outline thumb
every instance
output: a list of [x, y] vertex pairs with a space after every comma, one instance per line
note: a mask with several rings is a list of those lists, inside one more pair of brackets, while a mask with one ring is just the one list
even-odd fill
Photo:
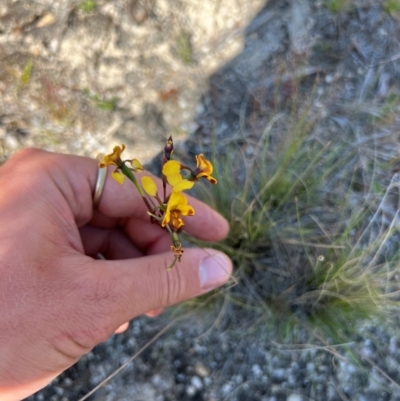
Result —
[[95, 301], [101, 297], [101, 302], [95, 302], [90, 309], [96, 311], [95, 316], [106, 314], [111, 320], [106, 319], [110, 325], [109, 329], [111, 333], [123, 323], [150, 310], [165, 307], [205, 293], [225, 283], [232, 274], [232, 264], [229, 258], [224, 254], [212, 249], [186, 248], [182, 263], [177, 263], [174, 268], [168, 271], [165, 269], [171, 264], [172, 258], [171, 252], [127, 260], [105, 261], [93, 260], [93, 270], [95, 274], [95, 284], [91, 286], [95, 294], [89, 294], [87, 299]]

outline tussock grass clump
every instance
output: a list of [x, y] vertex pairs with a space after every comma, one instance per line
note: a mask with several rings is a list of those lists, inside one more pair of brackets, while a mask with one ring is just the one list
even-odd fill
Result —
[[295, 328], [301, 328], [315, 335], [327, 345], [345, 343], [357, 334], [361, 322], [367, 319], [377, 319], [389, 325], [393, 311], [399, 307], [399, 236], [398, 229], [399, 175], [395, 174], [384, 194], [377, 177], [387, 168], [384, 162], [362, 163], [362, 151], [356, 138], [339, 136], [334, 140], [329, 140], [317, 132], [322, 123], [308, 111], [301, 116], [279, 114], [272, 118], [257, 142], [246, 141], [240, 145], [227, 144], [225, 154], [214, 158], [215, 173], [219, 185], [211, 190], [205, 189], [201, 196], [225, 216], [231, 224], [231, 231], [226, 241], [215, 246], [230, 255], [236, 267], [233, 286], [225, 292], [225, 304], [229, 303], [232, 314], [231, 319], [242, 318], [263, 321], [270, 326], [280, 340], [292, 341]]

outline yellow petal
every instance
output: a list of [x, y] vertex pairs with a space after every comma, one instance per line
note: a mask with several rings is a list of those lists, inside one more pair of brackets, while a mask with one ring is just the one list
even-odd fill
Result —
[[133, 159], [130, 161], [133, 171], [135, 172], [139, 172], [144, 170], [143, 166], [141, 164], [138, 159]]
[[103, 158], [102, 162], [99, 163], [99, 167], [103, 168], [104, 167], [110, 165], [117, 165], [116, 161], [114, 160], [113, 155], [105, 155]]
[[169, 185], [173, 188], [173, 192], [180, 192], [187, 189], [191, 189], [193, 187], [194, 183], [189, 181], [185, 179], [183, 179], [182, 175], [178, 173], [179, 174], [172, 175], [168, 175], [167, 178]]
[[207, 180], [213, 184], [217, 184], [217, 180], [213, 177], [212, 176], [205, 173], [201, 173], [197, 175], [197, 178], [201, 178], [203, 177], [207, 179]]
[[184, 205], [180, 207], [179, 206], [179, 211], [181, 215], [186, 216], [193, 216], [195, 213], [195, 211], [193, 207], [189, 205]]
[[172, 209], [179, 205], [185, 205], [188, 203], [187, 199], [182, 193], [178, 192], [172, 192], [169, 199], [168, 206]]
[[122, 153], [125, 149], [125, 145], [123, 143], [120, 148], [120, 146], [115, 146], [113, 149], [113, 153], [109, 155], [106, 155], [106, 157], [109, 157], [114, 159], [115, 160], [120, 158]]
[[112, 178], [121, 185], [124, 183], [125, 178], [124, 174], [123, 174], [117, 170], [116, 169], [113, 173], [112, 171]]
[[206, 176], [206, 179], [213, 184], [217, 184], [217, 180], [213, 177], [209, 176]]
[[178, 173], [179, 174], [169, 175], [168, 174], [167, 178], [169, 185], [174, 186], [181, 182], [183, 179], [183, 177]]
[[185, 190], [193, 188], [194, 182], [189, 181], [183, 179], [175, 185], [173, 187], [173, 192], [180, 192]]
[[162, 169], [162, 172], [165, 176], [176, 175], [180, 173], [180, 169], [181, 165], [178, 161], [172, 160], [171, 160], [164, 164], [164, 165]]
[[171, 193], [170, 197], [167, 204], [167, 208], [164, 215], [162, 223], [162, 227], [165, 227], [169, 222], [171, 218], [171, 209], [173, 209], [176, 205], [177, 203], [175, 202], [179, 202], [180, 198], [173, 195], [176, 193]]
[[157, 187], [154, 181], [151, 177], [145, 176], [144, 175], [141, 179], [143, 187], [146, 193], [151, 196], [156, 196], [157, 192]]
[[207, 175], [211, 175], [213, 171], [213, 167], [211, 162], [205, 159], [203, 154], [200, 154], [195, 156], [196, 158], [197, 170], [200, 172], [206, 173]]
[[167, 208], [167, 211], [166, 211], [162, 221], [161, 226], [164, 227], [169, 223], [170, 219], [170, 212]]

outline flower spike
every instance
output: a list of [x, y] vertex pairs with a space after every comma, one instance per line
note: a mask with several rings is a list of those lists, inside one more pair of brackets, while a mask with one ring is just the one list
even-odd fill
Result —
[[[181, 261], [184, 250], [179, 236], [179, 232], [184, 225], [183, 216], [195, 216], [195, 210], [192, 206], [188, 204], [188, 200], [182, 192], [192, 188], [197, 180], [204, 177], [214, 185], [217, 181], [212, 175], [213, 169], [212, 164], [201, 154], [196, 156], [196, 168], [192, 168], [183, 164], [176, 160], [171, 159], [173, 151], [173, 144], [172, 137], [169, 137], [163, 151], [162, 170], [163, 192], [163, 197], [160, 198], [157, 186], [153, 179], [148, 176], [142, 176], [140, 182], [133, 173], [138, 173], [144, 170], [142, 164], [136, 159], [124, 160], [120, 157], [125, 149], [125, 145], [117, 146], [113, 147], [113, 152], [105, 156], [100, 160], [99, 167], [105, 167], [111, 165], [116, 167], [111, 176], [120, 184], [123, 184], [126, 177], [133, 183], [141, 197], [147, 208], [147, 213], [150, 217], [150, 222], [158, 225], [169, 233], [172, 243], [171, 248], [174, 258], [167, 270], [172, 269], [176, 263]], [[167, 183], [171, 187], [167, 194]]]

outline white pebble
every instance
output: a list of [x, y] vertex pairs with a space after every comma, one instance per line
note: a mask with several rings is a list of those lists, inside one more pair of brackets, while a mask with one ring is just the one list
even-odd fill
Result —
[[303, 397], [301, 395], [297, 394], [292, 394], [287, 397], [287, 401], [303, 401]]
[[201, 390], [203, 388], [203, 384], [201, 379], [197, 376], [193, 376], [191, 379], [191, 385], [193, 385], [197, 390]]

